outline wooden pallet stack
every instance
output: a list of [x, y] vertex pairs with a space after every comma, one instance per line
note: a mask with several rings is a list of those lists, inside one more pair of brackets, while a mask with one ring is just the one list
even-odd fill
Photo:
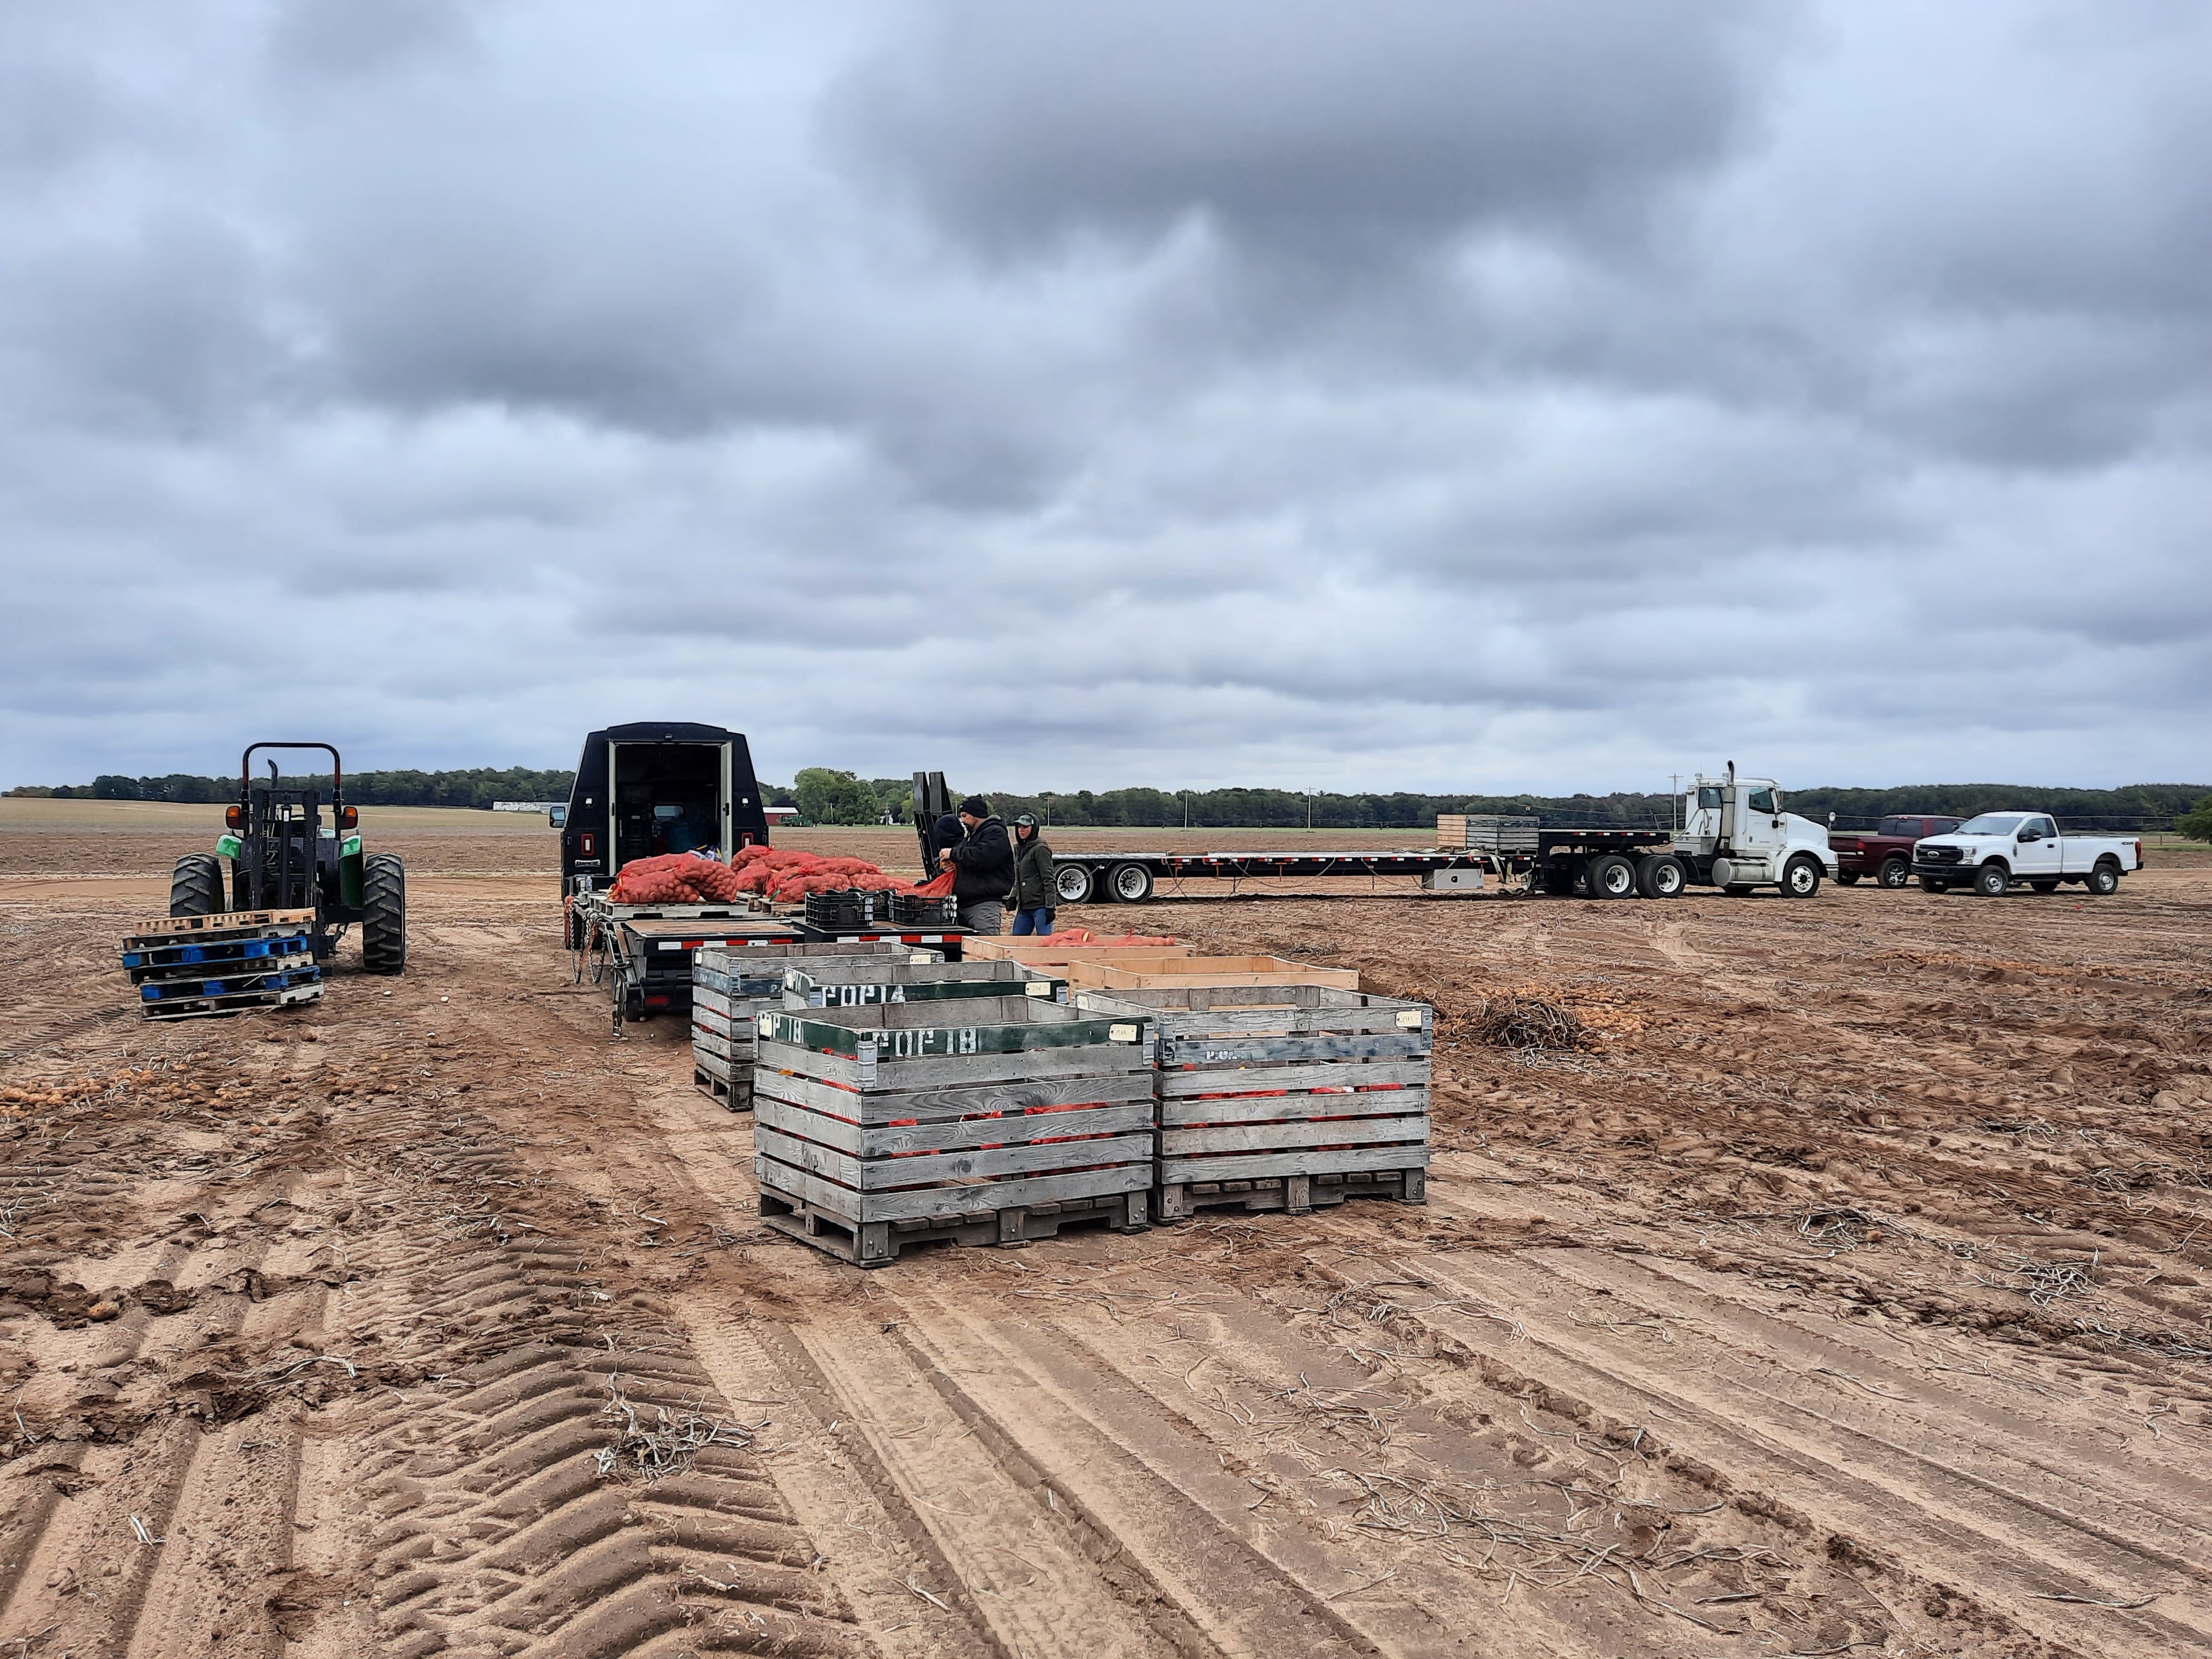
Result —
[[730, 942], [696, 949], [691, 957], [690, 1014], [695, 1085], [737, 1111], [750, 1109], [757, 1020], [759, 1014], [781, 1008], [786, 972], [794, 966], [817, 968], [836, 961], [872, 960], [890, 967], [939, 959], [938, 953], [888, 941], [823, 942], [785, 939]]
[[1069, 1002], [1069, 980], [1013, 962], [994, 961], [915, 964], [877, 957], [792, 964], [786, 971], [783, 1006], [788, 1008], [836, 1008], [1018, 995], [1063, 1004]]
[[313, 909], [240, 912], [165, 919], [144, 923], [123, 943], [121, 962], [136, 988], [147, 1019], [163, 1020], [234, 1014], [257, 1008], [287, 1006], [320, 998], [322, 973], [313, 957]]
[[1212, 1206], [1298, 1212], [1361, 1195], [1425, 1202], [1434, 1012], [1425, 1005], [1323, 985], [1196, 986], [1077, 992], [1079, 1013], [1152, 1022], [1158, 1115], [1154, 1217], [1168, 1222]]
[[1492, 814], [1439, 815], [1437, 820], [1438, 848], [1505, 853], [1525, 853], [1537, 850], [1540, 820], [1533, 817], [1511, 817]]
[[1041, 998], [1017, 995], [781, 1012], [760, 1017], [755, 1072], [756, 1166], [765, 1224], [861, 1267], [884, 1266], [911, 1245], [944, 1241], [977, 1245], [1027, 1243], [1078, 1223], [1099, 1222], [1121, 1231], [1146, 1227], [1153, 1169], [1153, 1088], [1148, 1015], [1092, 1017]]

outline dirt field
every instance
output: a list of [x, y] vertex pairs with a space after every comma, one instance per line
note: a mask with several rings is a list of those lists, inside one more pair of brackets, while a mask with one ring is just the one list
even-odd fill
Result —
[[[2212, 871], [2151, 870], [2106, 901], [1825, 890], [1818, 898], [1616, 902], [1285, 896], [1062, 915], [1340, 963], [1439, 1007], [1437, 1156], [1425, 1207], [1375, 1203], [1297, 1218], [1218, 1212], [1134, 1237], [1078, 1234], [1018, 1251], [926, 1252], [865, 1275], [763, 1230], [754, 1212], [749, 1125], [692, 1090], [684, 1031], [647, 1025], [611, 1042], [602, 994], [571, 985], [545, 874], [550, 835], [387, 827], [414, 872], [411, 967], [397, 983], [344, 972], [302, 1013], [148, 1026], [113, 957], [129, 921], [161, 908], [168, 857], [204, 843], [198, 825], [81, 830], [0, 822], [0, 1655], [2159, 1655], [2212, 1652], [2212, 1251], [2204, 1173], [2212, 1086]], [[1512, 1051], [1480, 1040], [1484, 1013], [1518, 994], [1573, 1012], [1592, 1032], [1584, 1048]]]

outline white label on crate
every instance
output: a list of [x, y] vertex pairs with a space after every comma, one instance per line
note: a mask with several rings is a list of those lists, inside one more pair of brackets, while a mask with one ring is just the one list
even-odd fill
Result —
[[1049, 982], [1042, 981], [1030, 981], [1024, 983], [1024, 994], [1030, 997], [1049, 999], [1053, 994], [1054, 988]]
[[1109, 1025], [1109, 1040], [1122, 1042], [1134, 1042], [1139, 1040], [1139, 1027], [1133, 1023], [1117, 1023]]
[[761, 1036], [773, 1036], [775, 1026], [775, 1016], [764, 1012], [757, 1018], [757, 1030]]
[[1396, 1024], [1400, 1028], [1408, 1030], [1419, 1030], [1424, 1023], [1421, 1012], [1417, 1010], [1404, 1010], [1396, 1014]]
[[938, 960], [938, 953], [933, 951], [917, 950], [910, 952], [910, 965], [927, 965]]

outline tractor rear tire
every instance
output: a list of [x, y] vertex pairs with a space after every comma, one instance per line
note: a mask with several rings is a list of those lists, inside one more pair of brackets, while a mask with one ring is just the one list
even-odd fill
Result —
[[191, 917], [216, 915], [224, 911], [222, 873], [220, 859], [212, 854], [191, 854], [178, 859], [173, 870], [168, 914], [173, 917]]
[[1588, 878], [1588, 896], [1593, 898], [1613, 899], [1637, 896], [1637, 884], [1634, 866], [1625, 858], [1609, 854], [1601, 855], [1591, 863]]
[[1672, 898], [1682, 895], [1686, 884], [1686, 872], [1680, 860], [1670, 854], [1647, 856], [1638, 867], [1638, 889], [1644, 896], [1656, 899]]
[[366, 854], [363, 863], [363, 890], [362, 936], [364, 969], [373, 974], [394, 975], [404, 971], [406, 955], [405, 878], [403, 860], [398, 855], [380, 853]]
[[1073, 905], [1088, 902], [1093, 898], [1098, 884], [1094, 872], [1088, 865], [1060, 863], [1054, 867], [1054, 890], [1059, 903]]

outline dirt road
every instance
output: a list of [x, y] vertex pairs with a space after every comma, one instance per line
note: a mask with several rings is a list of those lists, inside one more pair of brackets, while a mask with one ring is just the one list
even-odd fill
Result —
[[[684, 1032], [642, 1026], [613, 1043], [599, 994], [572, 987], [544, 878], [459, 846], [415, 880], [413, 961], [397, 983], [345, 972], [302, 1014], [143, 1025], [112, 954], [155, 869], [102, 856], [104, 879], [0, 879], [0, 1653], [100, 1655], [1128, 1654], [2178, 1654], [2212, 1652], [2212, 1383], [2203, 1132], [2212, 1104], [2212, 872], [2148, 872], [2110, 901], [1826, 890], [1818, 898], [1593, 903], [1343, 897], [1150, 906], [1146, 927], [1340, 963], [1439, 1006], [1438, 1156], [1425, 1208], [1378, 1204], [1297, 1218], [1222, 1213], [1133, 1237], [1077, 1234], [1018, 1251], [925, 1252], [865, 1275], [762, 1230], [753, 1209], [749, 1126], [692, 1090]], [[1483, 1015], [1516, 993], [1577, 1013], [1588, 1046], [1522, 1052], [1482, 1041]]]

